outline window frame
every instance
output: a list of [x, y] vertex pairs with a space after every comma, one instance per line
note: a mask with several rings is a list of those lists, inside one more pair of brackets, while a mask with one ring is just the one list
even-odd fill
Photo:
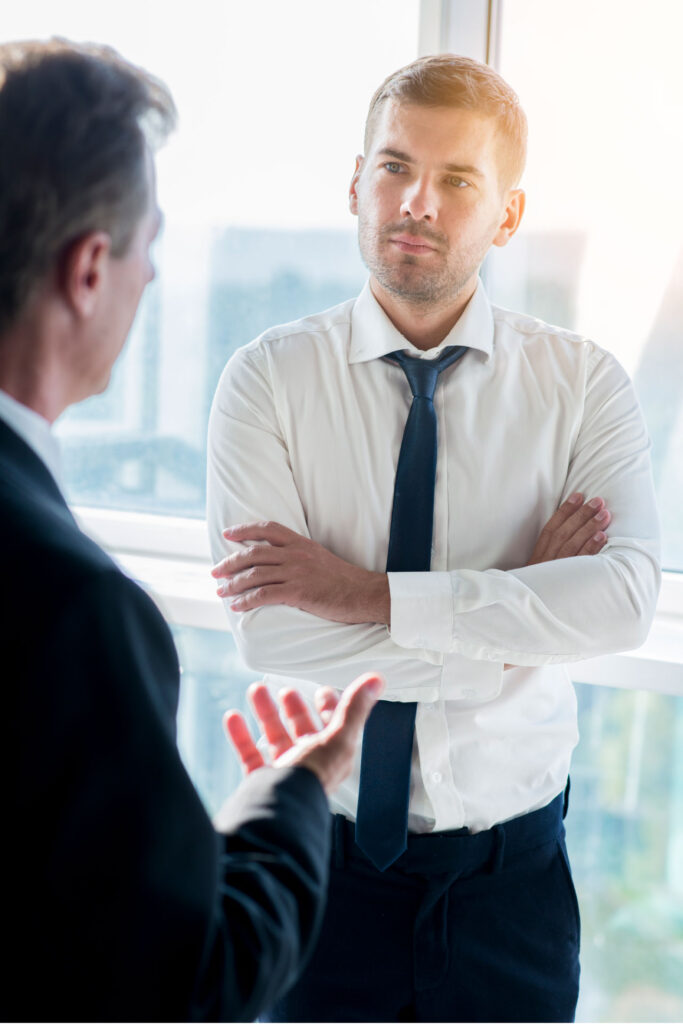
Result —
[[[171, 624], [230, 632], [230, 624], [216, 592], [216, 584], [210, 575], [211, 559], [205, 520], [82, 507], [77, 507], [75, 512], [84, 530], [106, 549], [153, 597]], [[635, 651], [597, 657], [572, 664], [572, 677], [576, 681], [627, 689], [642, 689], [674, 695], [683, 695], [683, 572], [665, 572], [653, 626], [645, 643]]]

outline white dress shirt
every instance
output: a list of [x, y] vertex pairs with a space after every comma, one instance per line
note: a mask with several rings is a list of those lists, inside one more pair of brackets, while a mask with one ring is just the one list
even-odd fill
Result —
[[49, 422], [33, 410], [16, 400], [5, 391], [0, 390], [0, 418], [18, 435], [27, 443], [45, 464], [60, 488], [61, 466], [59, 444], [53, 433]]
[[[380, 357], [399, 348], [418, 358], [433, 359], [448, 345], [466, 345], [472, 350], [439, 377], [434, 401], [439, 429], [431, 572], [390, 573], [391, 626], [337, 624], [287, 606], [267, 606], [241, 615], [228, 610], [235, 640], [246, 664], [278, 688], [292, 682], [309, 695], [322, 683], [341, 689], [363, 671], [380, 670], [387, 679], [386, 700], [418, 701], [409, 816], [410, 830], [482, 829], [545, 805], [564, 788], [577, 735], [576, 701], [564, 662], [635, 647], [646, 639], [659, 586], [658, 529], [646, 431], [632, 385], [616, 359], [590, 341], [527, 316], [491, 307], [481, 282], [458, 322], [439, 347], [422, 353], [396, 330], [366, 285], [360, 296], [325, 312], [269, 331], [234, 354], [222, 375], [213, 404], [209, 428], [208, 520], [214, 560], [237, 548], [220, 536], [226, 526], [269, 518], [309, 536], [349, 562], [378, 572], [385, 569], [396, 463], [412, 397], [403, 369]], [[604, 498], [612, 514], [608, 544], [600, 554], [525, 567], [544, 523], [573, 491]], [[334, 809], [355, 818], [360, 748], [352, 776], [336, 794]]]

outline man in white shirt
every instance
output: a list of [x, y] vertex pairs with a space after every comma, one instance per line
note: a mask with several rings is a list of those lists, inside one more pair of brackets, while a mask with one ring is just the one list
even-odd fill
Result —
[[[630, 381], [615, 359], [586, 338], [491, 306], [477, 273], [488, 248], [505, 245], [520, 224], [525, 194], [517, 187], [525, 157], [526, 121], [515, 94], [493, 70], [461, 57], [424, 58], [390, 76], [373, 97], [349, 195], [370, 280], [356, 300], [266, 333], [232, 357], [218, 387], [210, 422], [208, 515], [216, 567], [238, 645], [249, 666], [267, 673], [273, 687], [286, 680], [344, 688], [350, 672], [374, 667], [387, 677], [386, 701], [416, 704], [406, 851], [382, 871], [355, 841], [361, 760], [334, 802], [338, 813], [327, 919], [318, 948], [304, 978], [272, 1012], [276, 1020], [567, 1020], [573, 1017], [578, 988], [578, 913], [563, 840], [563, 797], [577, 731], [575, 696], [564, 663], [641, 644], [651, 623], [659, 584], [657, 524], [646, 431]], [[421, 571], [386, 571], [392, 524], [392, 495], [413, 387], [391, 353], [435, 361], [454, 345], [467, 352], [440, 375], [433, 398], [438, 434], [430, 564]]]

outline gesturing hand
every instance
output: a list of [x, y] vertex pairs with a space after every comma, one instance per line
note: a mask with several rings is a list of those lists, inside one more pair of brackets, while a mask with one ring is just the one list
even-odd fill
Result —
[[243, 612], [266, 605], [289, 605], [330, 620], [345, 623], [389, 623], [390, 603], [387, 575], [357, 567], [335, 555], [321, 545], [280, 524], [271, 521], [238, 525], [224, 530], [223, 534], [228, 540], [242, 542], [243, 549], [226, 557], [212, 569], [213, 577], [226, 580], [218, 588], [218, 596], [232, 598], [231, 610]]
[[[307, 706], [297, 690], [284, 690], [280, 696], [282, 710], [278, 708], [264, 683], [254, 683], [248, 690], [249, 700], [268, 744], [273, 767], [304, 766], [316, 774], [328, 795], [334, 791], [350, 772], [358, 738], [368, 716], [384, 687], [382, 677], [376, 674], [367, 674], [358, 678], [339, 696], [330, 688], [321, 688], [315, 694], [315, 704], [324, 726], [320, 731], [314, 723]], [[244, 718], [238, 711], [230, 711], [223, 717], [226, 732], [247, 774], [263, 766], [266, 761], [252, 738]], [[282, 711], [290, 728], [290, 734], [282, 720]]]

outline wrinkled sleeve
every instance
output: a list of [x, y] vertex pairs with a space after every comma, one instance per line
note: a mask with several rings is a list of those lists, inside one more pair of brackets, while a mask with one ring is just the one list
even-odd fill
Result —
[[531, 666], [576, 660], [636, 648], [644, 642], [654, 614], [660, 581], [659, 528], [649, 454], [649, 439], [632, 383], [621, 366], [608, 354], [596, 348], [588, 363], [583, 414], [560, 502], [576, 491], [603, 496], [612, 514], [608, 543], [599, 555], [569, 558], [508, 571], [490, 570], [389, 575], [392, 613], [392, 637], [397, 644], [413, 649], [426, 645], [432, 650], [456, 652], [468, 657]]

